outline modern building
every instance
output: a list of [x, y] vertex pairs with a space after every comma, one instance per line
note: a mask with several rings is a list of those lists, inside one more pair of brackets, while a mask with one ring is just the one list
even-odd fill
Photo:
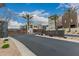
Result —
[[[51, 30], [49, 31], [54, 30], [55, 30], [55, 24], [54, 20], [49, 19], [48, 21], [48, 25], [47, 30]], [[57, 28], [61, 28], [62, 26], [62, 16], [60, 15], [56, 22], [56, 24]]]
[[49, 19], [48, 22], [48, 26], [47, 30], [54, 30], [55, 28], [55, 24], [54, 20]]
[[42, 29], [44, 27], [40, 24], [30, 23], [29, 26], [30, 28], [35, 29]]
[[75, 10], [71, 8], [70, 11], [70, 13], [66, 12], [64, 14], [62, 17], [62, 24], [64, 28], [69, 28], [69, 26], [72, 28], [76, 28], [78, 24], [77, 16], [77, 12], [75, 11], [73, 11]]

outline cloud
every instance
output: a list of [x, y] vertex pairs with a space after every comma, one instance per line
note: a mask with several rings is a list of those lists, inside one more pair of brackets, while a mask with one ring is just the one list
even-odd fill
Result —
[[77, 3], [72, 3], [69, 5], [73, 8], [79, 9], [79, 4]]
[[18, 14], [21, 16], [24, 14], [25, 15], [26, 14], [30, 14], [40, 16], [48, 16], [50, 14], [44, 11], [46, 10], [36, 10], [31, 12], [26, 11], [22, 11], [22, 12]]
[[48, 16], [50, 14], [44, 11], [46, 10], [36, 10], [32, 12], [31, 13], [31, 14], [39, 16]]
[[74, 9], [75, 8], [77, 12], [78, 16], [79, 14], [79, 3], [60, 3], [58, 7], [56, 9], [62, 8], [60, 9], [64, 10], [66, 8], [70, 8]]
[[60, 9], [69, 8], [74, 8], [79, 9], [79, 4], [77, 3], [60, 3], [58, 7], [56, 9], [62, 8]]
[[56, 9], [62, 8], [61, 9], [67, 8], [71, 7], [68, 5], [70, 4], [60, 3], [58, 7]]
[[36, 15], [34, 15], [33, 20], [34, 21], [38, 23], [39, 24], [43, 25], [47, 25], [48, 23], [48, 18], [42, 17], [40, 17]]
[[18, 14], [21, 16], [24, 14], [24, 15], [28, 13], [32, 15], [33, 15], [32, 21], [34, 21], [41, 24], [42, 25], [47, 25], [48, 23], [48, 18], [47, 18], [49, 15], [50, 14], [44, 11], [46, 10], [37, 10], [30, 12], [24, 11]]
[[11, 19], [8, 23], [8, 28], [11, 29], [20, 29], [21, 26], [25, 24], [21, 23], [20, 23], [16, 21], [12, 20]]
[[77, 12], [77, 16], [78, 22], [79, 24], [79, 3], [62, 3], [64, 4], [60, 4], [56, 9], [62, 8], [60, 9], [65, 8], [75, 8]]

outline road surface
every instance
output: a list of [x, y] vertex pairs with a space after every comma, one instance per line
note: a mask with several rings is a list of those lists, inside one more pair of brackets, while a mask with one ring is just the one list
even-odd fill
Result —
[[26, 35], [22, 34], [24, 35], [15, 35], [11, 37], [13, 37], [21, 42], [26, 46], [33, 52], [38, 56], [79, 56], [79, 43], [69, 42], [61, 40], [59, 40], [48, 38], [41, 37], [37, 37], [33, 35]]

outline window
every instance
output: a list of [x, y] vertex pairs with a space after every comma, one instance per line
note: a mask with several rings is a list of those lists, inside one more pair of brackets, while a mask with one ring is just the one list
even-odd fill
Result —
[[65, 22], [66, 24], [66, 19]]
[[71, 24], [73, 22], [72, 18], [71, 20]]

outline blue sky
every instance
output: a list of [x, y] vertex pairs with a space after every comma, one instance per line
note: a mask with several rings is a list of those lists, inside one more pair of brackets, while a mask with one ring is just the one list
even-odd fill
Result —
[[[63, 13], [65, 11], [60, 8], [56, 8], [59, 7], [60, 4], [58, 3], [6, 3], [6, 8], [8, 8], [12, 11], [16, 13], [20, 13], [24, 11], [28, 12], [32, 12], [36, 10], [44, 10], [44, 12], [49, 13], [49, 15], [55, 14], [62, 15]], [[17, 19], [18, 22], [20, 22], [24, 23], [26, 21], [22, 18], [19, 18], [18, 16], [18, 18], [14, 16], [12, 16], [16, 19]], [[47, 15], [46, 18], [48, 17]]]
[[61, 14], [62, 12], [62, 10], [60, 9], [57, 10], [56, 8], [61, 4], [57, 3], [14, 3], [16, 4], [11, 3], [7, 3], [6, 6], [7, 7], [11, 9], [12, 11], [20, 13], [19, 12], [25, 11], [29, 11], [30, 12], [36, 10], [45, 10], [45, 11], [50, 13], [51, 14], [55, 14], [53, 13], [57, 14]]

